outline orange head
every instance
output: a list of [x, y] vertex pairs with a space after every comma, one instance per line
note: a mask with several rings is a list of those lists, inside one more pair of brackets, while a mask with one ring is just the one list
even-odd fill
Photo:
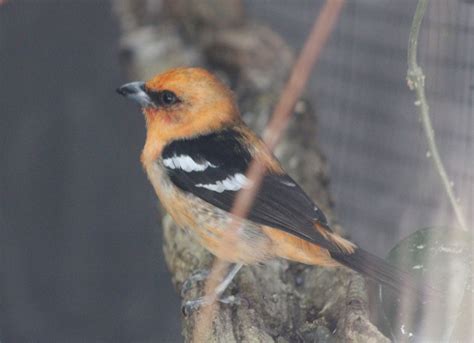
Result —
[[199, 68], [175, 68], [158, 75], [146, 82], [133, 82], [124, 85], [116, 90], [121, 94], [136, 101], [141, 105], [146, 119], [147, 129], [147, 145], [151, 141], [161, 146], [172, 140], [182, 138], [188, 138], [220, 129], [239, 120], [239, 113], [232, 93], [227, 86], [206, 70]]

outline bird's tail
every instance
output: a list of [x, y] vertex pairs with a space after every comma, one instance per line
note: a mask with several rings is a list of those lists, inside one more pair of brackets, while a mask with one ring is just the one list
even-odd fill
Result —
[[401, 294], [408, 293], [415, 294], [423, 299], [430, 298], [437, 295], [437, 291], [430, 287], [423, 285], [416, 281], [412, 275], [388, 263], [382, 259], [360, 248], [356, 248], [353, 253], [335, 252], [330, 252], [331, 257], [339, 263], [352, 269], [368, 277], [393, 289]]

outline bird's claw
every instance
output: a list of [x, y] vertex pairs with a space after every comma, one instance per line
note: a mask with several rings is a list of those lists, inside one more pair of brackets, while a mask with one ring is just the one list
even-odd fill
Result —
[[240, 305], [242, 302], [242, 298], [238, 296], [234, 295], [230, 295], [230, 296], [220, 298], [220, 299], [217, 300], [221, 303], [231, 305]]
[[183, 282], [181, 289], [181, 295], [183, 298], [185, 294], [194, 287], [195, 283], [205, 280], [209, 274], [209, 270], [198, 270], [194, 272]]
[[212, 300], [208, 297], [205, 296], [194, 300], [189, 300], [185, 302], [182, 306], [182, 312], [185, 316], [189, 316], [197, 310], [202, 306], [206, 306], [210, 304]]
[[[211, 304], [213, 300], [213, 296], [206, 296], [193, 300], [189, 300], [184, 303], [182, 307], [182, 311], [185, 316], [188, 316], [192, 314], [197, 310], [204, 306], [207, 306]], [[233, 295], [228, 296], [216, 299], [220, 303], [231, 305], [239, 305], [242, 303], [242, 299], [240, 297]]]

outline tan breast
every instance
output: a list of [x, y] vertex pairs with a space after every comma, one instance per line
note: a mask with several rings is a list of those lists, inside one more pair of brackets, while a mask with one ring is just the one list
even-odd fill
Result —
[[271, 241], [258, 225], [254, 224], [247, 220], [240, 220], [240, 226], [239, 230], [230, 231], [231, 217], [226, 211], [221, 210], [193, 195], [179, 190], [170, 180], [160, 160], [153, 163], [145, 165], [146, 172], [163, 206], [178, 225], [194, 233], [200, 244], [216, 256], [228, 262], [249, 264], [261, 262], [273, 257], [271, 246]]

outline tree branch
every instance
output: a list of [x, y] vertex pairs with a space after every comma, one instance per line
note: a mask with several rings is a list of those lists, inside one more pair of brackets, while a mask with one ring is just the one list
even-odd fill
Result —
[[[166, 1], [160, 10], [149, 9], [150, 0], [116, 0], [117, 10], [124, 29], [122, 42], [124, 67], [136, 78], [145, 79], [173, 65], [202, 65], [216, 72], [227, 81], [236, 92], [244, 120], [258, 132], [262, 132], [289, 74], [294, 61], [292, 52], [281, 38], [265, 26], [247, 21], [239, 1], [229, 0], [216, 2], [211, 0], [193, 1]], [[220, 305], [216, 310], [209, 342], [307, 342], [332, 339], [337, 329], [337, 339], [364, 342], [366, 337], [378, 337], [372, 341], [384, 341], [383, 337], [369, 321], [365, 311], [360, 312], [355, 322], [346, 316], [353, 311], [347, 306], [349, 282], [359, 282], [361, 286], [351, 293], [360, 301], [362, 307], [366, 308], [366, 290], [361, 277], [345, 268], [321, 268], [275, 259], [266, 265], [243, 267], [227, 291], [231, 294], [236, 293], [245, 300], [238, 306]], [[289, 173], [297, 180], [334, 223], [328, 191], [327, 166], [318, 146], [316, 117], [310, 102], [299, 99], [294, 110], [295, 120], [289, 122], [286, 136], [276, 148], [275, 153]], [[184, 231], [177, 227], [168, 216], [163, 216], [164, 254], [176, 288], [180, 289], [183, 282], [197, 269], [209, 269], [213, 257]], [[195, 341], [196, 314], [183, 318], [183, 334], [187, 342]], [[199, 284], [183, 295], [183, 302], [203, 295], [203, 284]], [[360, 330], [345, 329], [354, 322], [363, 323]]]
[[415, 102], [415, 106], [417, 106], [425, 135], [427, 139], [429, 152], [427, 156], [432, 158], [435, 168], [439, 175], [454, 211], [460, 228], [465, 231], [468, 231], [464, 215], [461, 208], [456, 200], [453, 189], [453, 186], [449, 179], [439, 154], [429, 113], [429, 108], [426, 97], [425, 90], [425, 76], [422, 69], [417, 63], [417, 54], [418, 38], [421, 24], [428, 4], [428, 0], [419, 0], [414, 16], [409, 36], [408, 61], [407, 82], [410, 89], [415, 91], [417, 100]]

